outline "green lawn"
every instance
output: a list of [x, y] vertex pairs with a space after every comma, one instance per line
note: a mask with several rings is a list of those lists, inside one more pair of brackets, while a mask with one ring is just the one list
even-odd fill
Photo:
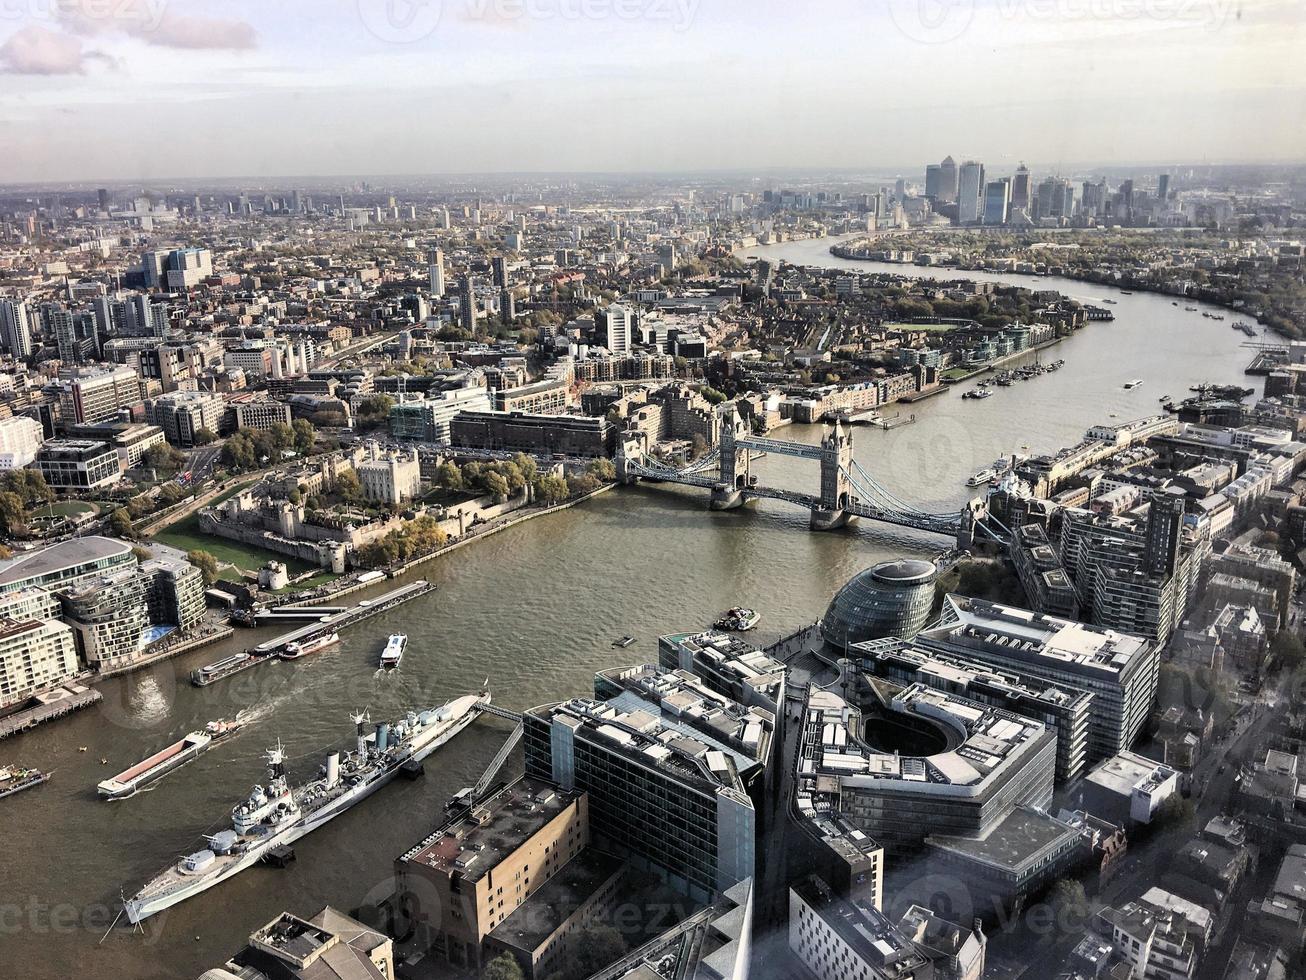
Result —
[[[216, 536], [204, 534], [199, 528], [199, 516], [196, 512], [176, 522], [165, 529], [152, 535], [151, 539], [183, 551], [202, 550], [209, 552], [221, 563], [233, 565], [241, 569], [255, 571], [269, 560], [284, 562], [292, 575], [304, 573], [318, 566], [271, 551], [254, 548]], [[220, 503], [240, 492], [248, 483], [227, 490], [212, 502]]]
[[80, 501], [61, 501], [39, 508], [38, 516], [52, 514], [56, 516], [72, 517], [87, 513], [94, 513], [98, 510], [95, 505]]

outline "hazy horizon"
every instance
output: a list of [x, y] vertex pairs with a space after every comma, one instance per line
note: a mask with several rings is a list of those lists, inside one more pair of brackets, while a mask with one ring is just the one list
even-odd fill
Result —
[[8, 151], [0, 156], [0, 184], [262, 179], [543, 174], [653, 174], [854, 171], [921, 178], [924, 165], [949, 153], [1002, 171], [1026, 160], [1033, 169], [1061, 172], [1120, 166], [1282, 165], [1306, 161], [1306, 81], [1297, 69], [1306, 31], [1297, 0], [882, 0], [876, 4], [834, 0], [813, 9], [770, 0], [329, 0], [270, 5], [240, 0], [19, 0], [0, 9], [0, 116]]

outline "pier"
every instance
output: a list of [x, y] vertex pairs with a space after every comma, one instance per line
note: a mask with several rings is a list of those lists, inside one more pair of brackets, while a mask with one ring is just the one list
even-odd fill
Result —
[[[252, 668], [273, 659], [292, 643], [308, 641], [353, 625], [373, 616], [390, 610], [405, 602], [434, 591], [435, 585], [423, 579], [408, 584], [376, 598], [363, 600], [353, 607], [316, 607], [316, 611], [326, 614], [313, 616], [314, 622], [266, 641], [223, 660], [197, 669], [192, 675], [192, 683], [198, 686], [205, 686]], [[261, 623], [284, 619], [301, 618], [315, 607], [289, 607], [290, 615], [272, 615], [259, 619]]]

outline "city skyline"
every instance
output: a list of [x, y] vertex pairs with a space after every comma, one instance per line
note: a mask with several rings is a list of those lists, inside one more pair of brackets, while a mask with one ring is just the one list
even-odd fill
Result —
[[931, 12], [903, 0], [866, 10], [839, 2], [817, 17], [770, 2], [739, 9], [706, 0], [568, 0], [424, 2], [400, 8], [366, 0], [268, 7], [241, 0], [225, 2], [51, 0], [7, 11], [0, 25], [0, 70], [11, 82], [0, 95], [0, 115], [14, 148], [0, 164], [0, 183], [380, 174], [666, 172], [869, 167], [905, 172], [906, 161], [936, 159], [941, 146], [1001, 168], [1027, 158], [1064, 171], [1095, 159], [1190, 160], [1196, 164], [1294, 161], [1306, 157], [1306, 120], [1284, 108], [1306, 104], [1306, 84], [1290, 70], [1306, 30], [1288, 0], [1154, 4], [1136, 16], [1108, 5], [1092, 10], [1016, 1], [952, 3]]

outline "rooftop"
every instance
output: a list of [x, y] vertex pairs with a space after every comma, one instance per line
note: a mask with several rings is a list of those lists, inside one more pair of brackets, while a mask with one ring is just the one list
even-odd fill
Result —
[[1006, 870], [1019, 871], [1039, 860], [1047, 851], [1080, 839], [1084, 833], [1078, 828], [1031, 807], [1014, 808], [1009, 815], [989, 828], [988, 832], [978, 837], [934, 835], [928, 838], [928, 843], [940, 850], [953, 853], [980, 863]]
[[581, 798], [584, 793], [565, 791], [551, 784], [523, 776], [480, 804], [468, 814], [451, 819], [403, 855], [399, 860], [425, 866], [473, 881], [478, 880]]
[[89, 563], [128, 558], [131, 554], [130, 545], [116, 539], [100, 536], [88, 536], [66, 540], [39, 550], [18, 554], [0, 563], [0, 589], [36, 578], [56, 575]]
[[914, 971], [923, 969], [929, 961], [880, 911], [865, 903], [848, 901], [835, 896], [821, 880], [813, 875], [792, 886], [794, 892], [820, 915], [822, 920], [864, 961], [875, 966], [879, 974], [887, 978], [912, 976]]
[[616, 857], [587, 848], [562, 867], [543, 885], [499, 924], [489, 935], [505, 945], [532, 952], [551, 936], [565, 920], [576, 912], [600, 887], [623, 869], [623, 862]]

